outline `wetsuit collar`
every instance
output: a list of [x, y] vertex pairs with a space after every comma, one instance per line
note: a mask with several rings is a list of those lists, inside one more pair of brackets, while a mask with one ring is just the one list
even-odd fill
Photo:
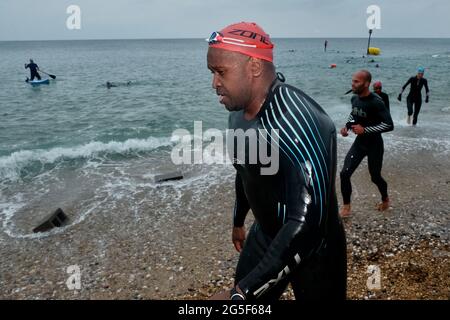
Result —
[[358, 95], [358, 98], [361, 100], [365, 100], [370, 99], [377, 93], [371, 92], [370, 91], [369, 95], [362, 97]]

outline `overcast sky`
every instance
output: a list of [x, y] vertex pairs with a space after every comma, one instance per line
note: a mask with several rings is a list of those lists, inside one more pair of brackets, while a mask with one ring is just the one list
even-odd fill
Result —
[[[368, 32], [366, 21], [369, 16], [366, 12], [367, 6], [374, 4], [381, 8], [381, 30], [375, 30], [374, 37], [450, 37], [450, 0], [271, 0], [41, 0], [0, 0], [0, 40], [53, 40], [92, 39], [163, 38], [206, 38], [212, 31], [219, 30], [230, 23], [242, 21], [254, 21], [261, 25], [272, 37], [366, 37]], [[66, 21], [69, 16], [65, 11], [69, 5], [78, 5], [81, 10], [81, 30], [69, 30], [66, 26]]]

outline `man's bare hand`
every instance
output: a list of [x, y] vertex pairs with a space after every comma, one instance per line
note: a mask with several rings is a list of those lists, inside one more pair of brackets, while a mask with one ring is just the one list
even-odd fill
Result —
[[355, 134], [360, 135], [364, 133], [365, 129], [361, 125], [357, 124], [358, 125], [352, 125], [352, 130]]
[[347, 137], [348, 135], [348, 129], [345, 127], [341, 129], [340, 132], [343, 137]]
[[242, 251], [243, 246], [246, 236], [246, 231], [244, 226], [242, 227], [234, 227], [232, 233], [232, 241], [237, 251], [240, 252]]

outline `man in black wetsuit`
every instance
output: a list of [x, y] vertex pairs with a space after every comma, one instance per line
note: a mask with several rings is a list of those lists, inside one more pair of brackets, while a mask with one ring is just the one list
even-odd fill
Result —
[[384, 150], [384, 145], [381, 133], [393, 130], [393, 123], [389, 112], [384, 103], [380, 97], [370, 92], [371, 73], [366, 70], [360, 70], [353, 75], [352, 80], [352, 90], [355, 95], [351, 98], [352, 109], [345, 127], [341, 129], [341, 133], [344, 137], [348, 136], [348, 131], [352, 130], [357, 136], [345, 159], [343, 168], [340, 173], [341, 183], [341, 190], [343, 198], [343, 205], [340, 212], [341, 217], [348, 217], [351, 213], [351, 198], [352, 188], [350, 179], [353, 173], [366, 155], [368, 158], [368, 166], [372, 181], [376, 184], [381, 194], [382, 201], [377, 206], [378, 210], [383, 211], [388, 209], [390, 204], [388, 194], [387, 184], [381, 175]]
[[30, 73], [31, 81], [33, 81], [35, 77], [39, 80], [41, 80], [41, 77], [38, 72], [39, 68], [37, 64], [36, 65], [32, 59], [30, 59], [30, 63], [25, 65], [26, 70], [28, 68], [30, 69]]
[[374, 94], [375, 92], [383, 101], [389, 112], [390, 110], [389, 96], [386, 93], [382, 91], [382, 85], [381, 81], [376, 81], [373, 85]]
[[[209, 39], [209, 48], [207, 57], [208, 67], [213, 75], [213, 86], [222, 104], [230, 111], [229, 128], [235, 130], [241, 129], [247, 132], [251, 130], [267, 133], [267, 139], [262, 140], [267, 150], [276, 145], [279, 167], [274, 174], [262, 174], [264, 166], [260, 159], [254, 164], [244, 161], [233, 162], [237, 172], [235, 181], [236, 197], [232, 235], [232, 241], [240, 256], [235, 275], [235, 287], [230, 291], [217, 294], [213, 299], [240, 299], [270, 301], [278, 299], [290, 282], [297, 300], [346, 299], [346, 247], [344, 230], [338, 212], [335, 188], [336, 156], [336, 132], [334, 124], [322, 108], [312, 99], [300, 90], [284, 83], [284, 77], [276, 73], [273, 61], [273, 46], [268, 35], [257, 24], [241, 22], [227, 27], [219, 32], [214, 32]], [[251, 209], [255, 219], [247, 235], [244, 223], [247, 213]], [[241, 146], [247, 158], [251, 144], [247, 141]], [[241, 151], [239, 145], [232, 152], [234, 157]]]
[[397, 99], [401, 102], [401, 96], [404, 91], [409, 84], [410, 86], [410, 91], [407, 97], [407, 108], [408, 112], [407, 123], [411, 125], [411, 116], [413, 116], [412, 124], [415, 126], [417, 122], [422, 103], [422, 97], [421, 92], [423, 87], [425, 87], [426, 93], [425, 103], [429, 103], [429, 91], [428, 84], [427, 80], [423, 77], [425, 69], [419, 66], [417, 76], [412, 77], [403, 85], [402, 90]]

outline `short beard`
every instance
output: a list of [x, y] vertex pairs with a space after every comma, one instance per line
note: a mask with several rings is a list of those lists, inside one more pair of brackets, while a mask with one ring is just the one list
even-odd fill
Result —
[[225, 108], [230, 112], [239, 111], [244, 109], [244, 107], [237, 105], [239, 106], [233, 106], [233, 105], [231, 106], [225, 105]]
[[352, 88], [352, 92], [355, 94], [359, 94], [363, 92], [364, 90], [364, 88], [362, 87], [358, 87], [360, 88], [356, 88], [353, 90]]

